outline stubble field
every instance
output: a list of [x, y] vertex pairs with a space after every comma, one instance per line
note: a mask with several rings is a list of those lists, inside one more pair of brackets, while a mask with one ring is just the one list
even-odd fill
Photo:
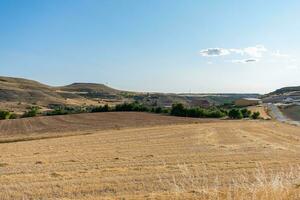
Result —
[[[16, 120], [1, 122], [0, 127], [1, 138], [0, 151], [0, 199], [300, 199], [300, 127], [269, 121], [251, 121], [209, 120], [178, 118], [144, 113], [102, 113], [97, 114], [62, 116], [30, 119], [30, 126], [26, 126], [29, 122]], [[32, 140], [24, 141], [27, 136]], [[15, 127], [14, 132], [9, 127]]]

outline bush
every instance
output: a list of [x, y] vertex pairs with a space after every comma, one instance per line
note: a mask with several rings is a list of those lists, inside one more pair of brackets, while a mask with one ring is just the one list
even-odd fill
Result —
[[111, 110], [109, 106], [107, 104], [103, 106], [100, 106], [92, 108], [91, 112], [109, 112]]
[[243, 118], [250, 118], [252, 113], [251, 112], [250, 110], [246, 109], [242, 109], [241, 112], [243, 116]]
[[155, 113], [162, 113], [163, 111], [164, 110], [160, 107], [156, 107], [154, 110]]
[[186, 115], [186, 116], [191, 117], [197, 118], [202, 117], [203, 117], [204, 113], [203, 110], [202, 110], [198, 108], [193, 108], [189, 109], [185, 109]]
[[253, 118], [251, 119], [258, 119], [260, 115], [260, 113], [258, 112], [254, 112], [251, 117]]
[[227, 115], [228, 114], [224, 111], [216, 108], [209, 109], [197, 108], [183, 108], [185, 107], [181, 104], [174, 104], [172, 107], [171, 111], [171, 115], [176, 116], [181, 116], [197, 118], [221, 118]]
[[228, 116], [232, 119], [242, 119], [243, 117], [242, 112], [238, 109], [231, 109], [228, 114]]
[[37, 116], [37, 115], [39, 112], [39, 108], [37, 107], [31, 107], [30, 110], [25, 112], [22, 116], [24, 118], [29, 117], [33, 117]]
[[0, 120], [2, 120], [9, 119], [11, 115], [10, 112], [6, 111], [0, 111]]
[[205, 117], [214, 118], [221, 118], [226, 116], [226, 113], [223, 112], [219, 110], [212, 110], [210, 111], [209, 111]]
[[119, 104], [115, 107], [114, 111], [131, 111], [144, 112], [148, 112], [151, 110], [145, 106], [141, 104], [135, 103], [122, 103], [124, 104]]
[[18, 116], [14, 113], [10, 113], [9, 119], [17, 119]]
[[184, 108], [183, 104], [179, 103], [177, 104], [173, 104], [171, 110], [170, 114], [174, 116], [186, 116], [187, 113], [185, 108]]
[[64, 109], [62, 108], [56, 108], [55, 110], [48, 112], [45, 114], [50, 116], [53, 115], [65, 115], [70, 113], [68, 112]]

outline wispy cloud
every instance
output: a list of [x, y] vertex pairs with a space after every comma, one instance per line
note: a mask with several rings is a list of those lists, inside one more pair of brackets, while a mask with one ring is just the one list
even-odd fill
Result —
[[290, 55], [281, 53], [278, 49], [277, 51], [272, 52], [271, 55], [275, 57], [284, 58], [291, 58], [291, 56]]
[[245, 64], [250, 63], [257, 62], [260, 60], [256, 59], [243, 59], [239, 60], [233, 60], [230, 62], [234, 63], [238, 63]]
[[268, 51], [267, 50], [263, 45], [257, 45], [253, 47], [248, 47], [244, 49], [243, 48], [243, 52], [247, 55], [251, 56], [252, 57], [262, 57], [263, 53]]
[[244, 48], [234, 48], [230, 49], [220, 48], [212, 48], [204, 49], [200, 51], [200, 55], [205, 56], [223, 56], [233, 54], [238, 54], [244, 56], [248, 56], [256, 58], [259, 58], [263, 56], [263, 52], [264, 53], [268, 51], [266, 47], [262, 45], [255, 45], [257, 46], [253, 46]]

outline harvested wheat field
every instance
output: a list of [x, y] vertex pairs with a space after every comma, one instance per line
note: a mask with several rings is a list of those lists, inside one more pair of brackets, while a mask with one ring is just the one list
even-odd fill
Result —
[[0, 143], [37, 139], [49, 138], [66, 136], [75, 135], [92, 134], [96, 131], [111, 130], [115, 129], [116, 130], [123, 128], [152, 126], [177, 124], [188, 123], [201, 123], [210, 122], [214, 120], [182, 118], [159, 115], [144, 113], [138, 113], [130, 112], [126, 113], [120, 112], [114, 112], [110, 113], [90, 113], [55, 116], [46, 116], [13, 120], [0, 121]]
[[[2, 142], [0, 146], [0, 199], [84, 199], [88, 200], [97, 199], [300, 199], [300, 127], [269, 121], [253, 121], [207, 120], [179, 118], [143, 113], [99, 113], [101, 114], [76, 115], [26, 119], [29, 121], [15, 120], [1, 122], [0, 127]], [[14, 134], [20, 140], [5, 142], [5, 137], [11, 138]], [[22, 130], [26, 134], [22, 138], [31, 137], [29, 141], [21, 141]], [[39, 138], [44, 134], [53, 138]], [[18, 124], [13, 132], [9, 127], [13, 127]]]

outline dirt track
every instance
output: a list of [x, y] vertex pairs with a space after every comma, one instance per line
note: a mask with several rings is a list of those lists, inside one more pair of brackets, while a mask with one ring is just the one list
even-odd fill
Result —
[[[114, 199], [216, 199], [229, 199], [227, 195], [233, 195], [232, 199], [273, 199], [277, 196], [281, 199], [297, 199], [300, 195], [299, 179], [300, 169], [300, 131], [299, 127], [271, 121], [200, 121], [203, 123], [191, 123], [183, 118], [167, 118], [157, 115], [134, 113], [111, 114], [105, 113], [102, 117], [102, 123], [106, 124], [107, 120], [115, 118], [110, 129], [107, 125], [106, 130], [91, 131], [93, 134], [14, 143], [0, 144], [0, 199], [101, 199], [105, 198]], [[220, 191], [233, 187], [239, 187], [243, 189], [235, 189], [229, 193], [215, 194], [215, 187]], [[69, 116], [81, 123], [83, 118], [91, 119], [89, 115], [78, 116]], [[79, 126], [87, 128], [89, 123], [96, 123], [92, 120], [87, 124]], [[127, 128], [114, 129], [115, 122], [118, 126]], [[47, 118], [48, 121], [61, 119], [56, 117], [55, 119]], [[64, 124], [69, 123], [64, 117]], [[101, 123], [97, 120], [99, 128]], [[256, 197], [249, 195], [255, 193]]]

